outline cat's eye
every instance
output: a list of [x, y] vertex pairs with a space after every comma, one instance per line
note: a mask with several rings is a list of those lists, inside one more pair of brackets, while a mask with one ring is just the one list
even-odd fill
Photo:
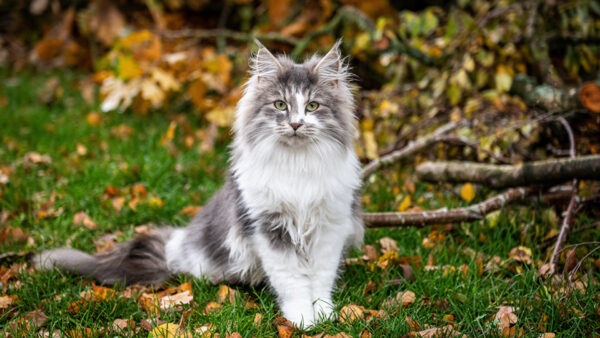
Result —
[[286, 103], [280, 100], [274, 102], [275, 107], [279, 110], [283, 110], [282, 111], [287, 109], [287, 107]]
[[307, 104], [306, 109], [307, 111], [312, 112], [316, 110], [319, 106], [320, 105], [316, 102], [312, 101]]

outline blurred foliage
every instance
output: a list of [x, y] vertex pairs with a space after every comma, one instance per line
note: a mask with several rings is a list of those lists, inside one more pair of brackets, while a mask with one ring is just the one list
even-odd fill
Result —
[[[19, 2], [0, 0], [1, 45], [0, 60], [4, 67], [14, 71], [29, 67], [44, 69], [70, 67], [89, 72], [89, 78], [80, 84], [82, 95], [90, 102], [98, 102], [101, 111], [130, 111], [143, 115], [151, 111], [192, 113], [205, 120], [212, 130], [217, 126], [226, 127], [231, 124], [255, 36], [276, 52], [286, 52], [298, 60], [315, 51], [323, 52], [339, 37], [343, 37], [343, 47], [357, 76], [359, 102], [360, 134], [357, 150], [365, 161], [389, 152], [445, 121], [470, 121], [457, 135], [478, 145], [483, 151], [473, 151], [472, 147], [441, 146], [436, 156], [491, 160], [484, 151], [500, 153], [511, 162], [544, 158], [568, 148], [566, 133], [558, 127], [539, 124], [557, 115], [568, 115], [576, 127], [578, 153], [598, 153], [600, 149], [600, 117], [584, 107], [598, 107], [600, 88], [592, 86], [591, 104], [581, 104], [575, 95], [582, 82], [600, 79], [600, 5], [595, 1], [494, 1], [472, 0], [441, 1], [271, 0], [265, 1], [235, 0], [216, 2], [204, 0], [106, 0], [82, 1], [38, 0]], [[558, 91], [568, 99], [552, 99]], [[551, 98], [539, 102], [548, 92]]]

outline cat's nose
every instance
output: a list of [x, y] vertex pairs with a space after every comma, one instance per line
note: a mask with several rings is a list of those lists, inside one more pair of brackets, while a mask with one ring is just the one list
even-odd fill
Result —
[[290, 125], [293, 129], [295, 131], [304, 124], [300, 123], [290, 123]]

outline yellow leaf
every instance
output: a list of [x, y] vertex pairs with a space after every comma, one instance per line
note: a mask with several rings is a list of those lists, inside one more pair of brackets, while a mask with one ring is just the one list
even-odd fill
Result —
[[399, 207], [398, 206], [398, 211], [401, 212], [406, 210], [410, 207], [411, 203], [411, 198], [410, 196], [406, 196], [403, 200]]
[[141, 76], [144, 72], [143, 70], [135, 60], [129, 56], [122, 55], [118, 57], [118, 66], [117, 66], [119, 77], [124, 80], [127, 80]]
[[366, 154], [367, 158], [372, 159], [374, 159], [378, 157], [377, 146], [377, 144], [375, 140], [375, 136], [373, 132], [369, 130], [363, 132], [363, 137], [365, 142]]
[[164, 205], [164, 203], [160, 198], [156, 197], [153, 197], [149, 200], [148, 204], [152, 207], [160, 207]]
[[177, 324], [165, 323], [153, 329], [149, 336], [150, 337], [155, 338], [153, 337], [160, 338], [174, 338], [193, 337], [183, 329]]
[[471, 202], [475, 196], [475, 192], [474, 188], [471, 183], [465, 183], [461, 189], [460, 194], [463, 199], [468, 202]]
[[86, 119], [87, 123], [93, 126], [97, 126], [99, 125], [101, 121], [101, 117], [99, 113], [95, 112], [94, 112], [87, 114]]
[[174, 138], [177, 125], [175, 121], [172, 121], [169, 126], [164, 138], [165, 138], [166, 141], [170, 141]]

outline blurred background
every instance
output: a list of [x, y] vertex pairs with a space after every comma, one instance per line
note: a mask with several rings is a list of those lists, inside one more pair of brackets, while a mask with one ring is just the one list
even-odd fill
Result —
[[[100, 112], [116, 111], [144, 115], [150, 112], [191, 114], [209, 125], [226, 127], [231, 124], [235, 102], [239, 99], [254, 36], [275, 52], [284, 52], [299, 61], [314, 52], [325, 52], [337, 38], [343, 38], [343, 49], [356, 75], [361, 135], [357, 148], [364, 161], [398, 148], [423, 128], [445, 120], [468, 120], [477, 122], [461, 134], [479, 143], [485, 149], [501, 152], [510, 162], [538, 159], [561, 147], [568, 140], [560, 133], [549, 141], [542, 130], [521, 127], [532, 119], [567, 113], [575, 120], [576, 135], [583, 137], [577, 144], [579, 151], [597, 153], [600, 149], [598, 114], [576, 114], [577, 110], [600, 111], [597, 84], [588, 88], [589, 96], [577, 95], [582, 84], [598, 80], [600, 65], [600, 5], [595, 1], [470, 1], [310, 0], [302, 1], [280, 0], [266, 1], [232, 0], [228, 1], [176, 0], [121, 1], [117, 0], [71, 1], [50, 0], [0, 2], [0, 62], [6, 77], [24, 70], [46, 72], [54, 69], [73, 69], [88, 75], [78, 86], [85, 101], [99, 103]], [[59, 82], [50, 81], [41, 101], [51, 101]], [[542, 141], [542, 148], [531, 146]]]

